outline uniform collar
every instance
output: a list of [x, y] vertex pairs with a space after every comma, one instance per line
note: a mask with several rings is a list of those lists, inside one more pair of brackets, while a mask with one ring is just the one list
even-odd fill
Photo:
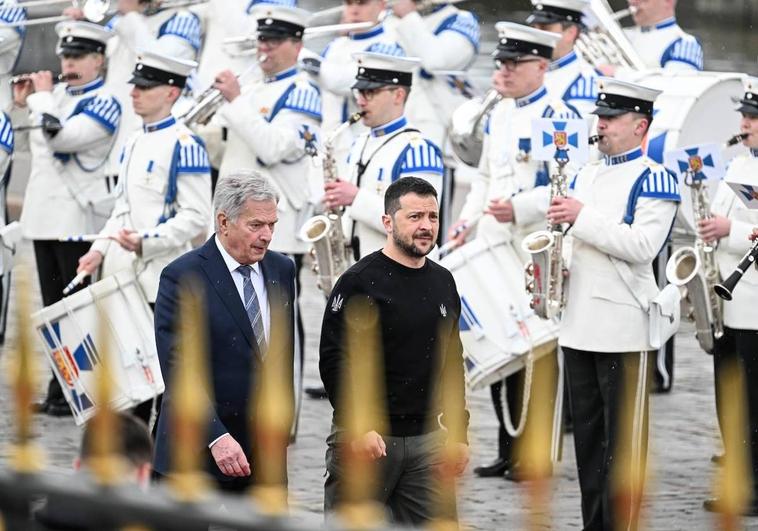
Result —
[[349, 33], [348, 36], [351, 40], [359, 41], [375, 37], [384, 33], [384, 27], [382, 23], [380, 23], [372, 29], [362, 33]]
[[620, 154], [612, 156], [606, 155], [604, 156], [605, 166], [612, 166], [635, 160], [643, 156], [642, 147], [637, 147], [625, 153]]
[[371, 137], [381, 137], [394, 132], [406, 126], [407, 124], [407, 120], [405, 116], [401, 116], [401, 117], [386, 124], [382, 126], [371, 129]]
[[544, 85], [531, 94], [524, 97], [515, 99], [516, 106], [520, 108], [531, 104], [541, 99], [547, 95], [547, 90]]
[[758, 158], [758, 148], [751, 148], [750, 151], [751, 156], [755, 158]]
[[430, 14], [436, 13], [447, 7], [448, 7], [449, 3], [443, 3], [431, 9]]
[[84, 85], [74, 87], [72, 86], [67, 86], [66, 89], [67, 94], [74, 96], [79, 96], [102, 87], [104, 85], [104, 81], [102, 77], [99, 77], [94, 80]]
[[145, 133], [149, 133], [164, 129], [176, 124], [175, 116], [171, 115], [159, 121], [148, 124], [143, 124], [143, 130]]
[[549, 70], [554, 71], [562, 68], [577, 61], [578, 57], [577, 53], [573, 50], [571, 52], [563, 57], [558, 59], [550, 64]]
[[641, 26], [640, 29], [643, 33], [645, 32], [649, 32], [663, 29], [674, 26], [677, 24], [675, 17], [671, 17], [664, 20], [653, 26]]
[[272, 76], [264, 78], [264, 83], [270, 83], [282, 80], [296, 75], [298, 71], [297, 66], [294, 66], [287, 69]]

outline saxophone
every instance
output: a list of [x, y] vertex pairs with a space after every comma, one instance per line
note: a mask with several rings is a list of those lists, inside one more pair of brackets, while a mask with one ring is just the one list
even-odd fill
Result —
[[[546, 319], [551, 319], [559, 315], [565, 304], [564, 281], [568, 273], [563, 258], [563, 231], [560, 224], [555, 225], [548, 223], [547, 230], [536, 231], [526, 236], [522, 243], [522, 250], [531, 256], [531, 262], [527, 264], [525, 269], [526, 279], [526, 290], [531, 296], [531, 306], [539, 317]], [[550, 181], [550, 204], [555, 197], [568, 197], [568, 181], [565, 172], [565, 165], [569, 162], [568, 158], [555, 158], [559, 168], [557, 174], [552, 175]]]
[[[307, 220], [299, 232], [299, 238], [303, 241], [312, 244], [310, 253], [314, 260], [313, 269], [318, 278], [318, 287], [328, 298], [336, 281], [349, 266], [351, 254], [351, 245], [343, 230], [342, 223], [342, 208], [327, 209], [323, 214], [314, 216]], [[348, 120], [338, 127], [324, 142], [323, 175], [325, 183], [333, 182], [338, 179], [336, 163], [334, 155], [334, 143], [337, 138], [352, 125], [359, 121], [364, 113], [358, 112], [350, 116]]]
[[[715, 340], [723, 336], [723, 309], [721, 300], [714, 291], [714, 287], [721, 283], [721, 278], [715, 257], [715, 249], [697, 236], [693, 247], [685, 247], [676, 251], [670, 258], [666, 267], [666, 275], [669, 282], [684, 289], [682, 315], [695, 322], [697, 342], [706, 353], [713, 354]], [[695, 222], [707, 219], [711, 216], [707, 187], [702, 179], [694, 179], [694, 173], [691, 169], [686, 172], [684, 182], [691, 190]]]

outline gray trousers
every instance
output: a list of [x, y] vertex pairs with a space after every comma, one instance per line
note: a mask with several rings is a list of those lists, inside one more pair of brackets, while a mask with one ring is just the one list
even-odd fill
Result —
[[[457, 515], [440, 515], [438, 501], [441, 495], [440, 485], [435, 476], [435, 467], [441, 463], [441, 451], [447, 435], [441, 429], [424, 435], [408, 437], [382, 436], [386, 445], [387, 456], [378, 460], [379, 487], [377, 493], [377, 501], [385, 506], [388, 512], [388, 519], [394, 523], [417, 526], [424, 524], [437, 517], [455, 518]], [[324, 509], [327, 520], [341, 502], [342, 476], [342, 466], [340, 460], [340, 435], [334, 428], [327, 440]]]

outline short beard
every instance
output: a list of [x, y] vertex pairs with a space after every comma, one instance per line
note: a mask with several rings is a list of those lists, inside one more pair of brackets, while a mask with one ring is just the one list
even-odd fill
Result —
[[398, 233], [393, 232], [392, 235], [393, 240], [396, 246], [408, 256], [415, 258], [420, 258], [424, 257], [430, 253], [434, 246], [430, 246], [429, 250], [425, 252], [418, 248], [413, 242], [413, 238], [411, 236], [411, 240], [409, 243], [402, 240], [397, 234]]

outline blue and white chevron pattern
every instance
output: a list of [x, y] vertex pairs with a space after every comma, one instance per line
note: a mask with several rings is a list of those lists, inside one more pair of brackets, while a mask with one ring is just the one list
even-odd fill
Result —
[[262, 4], [269, 4], [286, 6], [291, 7], [297, 7], [297, 0], [251, 0], [246, 10], [248, 14], [249, 14], [254, 6]]
[[703, 70], [704, 66], [704, 56], [702, 47], [696, 38], [690, 36], [686, 36], [678, 39], [671, 44], [664, 53], [661, 60], [661, 66], [664, 67], [669, 61], [675, 61], [685, 63], [690, 65], [698, 70]]
[[210, 171], [210, 164], [208, 154], [205, 148], [202, 144], [193, 141], [192, 143], [183, 143], [180, 148], [179, 157], [176, 169], [176, 173], [205, 173]]
[[321, 108], [321, 97], [317, 88], [309, 83], [298, 83], [296, 87], [291, 91], [282, 108], [308, 115], [318, 120], [322, 119]]
[[480, 25], [478, 20], [472, 13], [465, 11], [458, 12], [458, 14], [448, 18], [440, 25], [434, 33], [438, 35], [444, 31], [453, 31], [462, 35], [468, 39], [478, 52], [480, 44]]
[[403, 57], [407, 56], [402, 47], [396, 43], [390, 42], [375, 42], [369, 46], [364, 50], [367, 52], [371, 52], [390, 56]]
[[105, 97], [95, 96], [88, 101], [82, 109], [81, 113], [92, 118], [106, 128], [112, 134], [117, 130], [120, 121], [122, 110], [120, 103], [113, 97]]
[[116, 14], [108, 20], [108, 21], [104, 26], [104, 28], [110, 31], [115, 31], [116, 26], [119, 22], [121, 18], [121, 15], [117, 14]]
[[647, 176], [642, 185], [642, 189], [640, 195], [642, 197], [671, 200], [679, 202], [681, 199], [677, 177], [672, 172], [661, 166], [646, 170]]
[[172, 35], [186, 40], [197, 51], [201, 48], [202, 32], [199, 18], [195, 14], [188, 12], [181, 12], [176, 14], [163, 24], [159, 31], [158, 38], [168, 35]]
[[10, 117], [4, 112], [0, 114], [0, 148], [11, 154], [13, 153], [14, 147], [14, 134]]
[[557, 111], [550, 105], [547, 106], [544, 111], [542, 116], [543, 118], [560, 119], [572, 119], [581, 118], [581, 116], [577, 109], [568, 103], [564, 103], [563, 108]]
[[597, 86], [595, 77], [588, 77], [582, 74], [580, 74], [567, 89], [562, 98], [564, 101], [579, 100], [589, 100], [596, 101], [598, 96]]
[[[23, 7], [19, 6], [13, 2], [7, 2], [3, 0], [0, 4], [0, 21], [10, 24], [28, 19], [27, 18], [27, 11]], [[15, 29], [19, 35], [23, 37], [27, 29], [23, 27], [16, 27]]]
[[403, 159], [400, 165], [400, 175], [418, 172], [443, 174], [444, 170], [443, 160], [440, 149], [433, 143], [429, 140], [423, 139], [420, 143], [414, 142], [410, 144], [403, 154]]

